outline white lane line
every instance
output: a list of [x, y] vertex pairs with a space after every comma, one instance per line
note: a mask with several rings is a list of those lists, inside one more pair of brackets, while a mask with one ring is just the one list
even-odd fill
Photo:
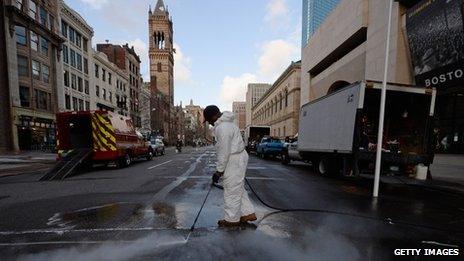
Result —
[[157, 165], [152, 166], [147, 169], [149, 170], [154, 169], [155, 168], [166, 164], [170, 162], [172, 162], [172, 160], [171, 160], [164, 162]]
[[53, 245], [72, 244], [95, 244], [112, 243], [116, 244], [121, 243], [132, 243], [136, 241], [44, 241], [42, 242], [32, 242], [4, 243], [0, 243], [0, 246], [20, 246], [41, 245]]
[[0, 231], [0, 235], [4, 236], [13, 235], [38, 234], [54, 234], [77, 233], [86, 233], [103, 232], [126, 231], [156, 231], [173, 230], [171, 229], [163, 228], [143, 227], [138, 228], [106, 228], [84, 229], [37, 229], [33, 230], [15, 231]]

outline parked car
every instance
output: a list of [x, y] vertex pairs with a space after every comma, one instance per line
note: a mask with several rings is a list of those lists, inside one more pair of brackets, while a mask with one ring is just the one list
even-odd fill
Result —
[[279, 139], [278, 138], [266, 137], [268, 138], [263, 138], [256, 148], [257, 155], [262, 158], [266, 158], [269, 156], [275, 157], [276, 156], [280, 156], [282, 153], [284, 147], [284, 143]]
[[281, 163], [285, 165], [290, 163], [293, 161], [298, 161], [309, 162], [302, 158], [298, 150], [298, 140], [294, 140], [293, 142], [285, 143], [282, 151], [281, 158]]
[[151, 139], [150, 145], [154, 153], [154, 156], [158, 156], [166, 154], [165, 153], [165, 146], [162, 140], [160, 139], [153, 139], [152, 141]]

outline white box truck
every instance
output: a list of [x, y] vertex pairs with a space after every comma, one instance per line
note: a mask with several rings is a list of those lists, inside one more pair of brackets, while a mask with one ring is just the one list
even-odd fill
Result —
[[269, 136], [271, 130], [270, 126], [248, 126], [245, 130], [245, 135], [244, 140], [246, 145], [246, 149], [249, 153], [250, 152], [256, 151], [256, 147], [263, 137]]
[[[371, 169], [375, 160], [381, 89], [382, 83], [369, 81], [355, 83], [349, 86], [303, 105], [301, 109], [298, 142], [297, 146], [300, 158], [305, 161], [311, 161], [317, 172], [321, 174], [352, 173], [358, 174], [361, 169]], [[423, 163], [426, 167], [432, 163], [434, 155], [434, 146], [433, 121], [436, 91], [432, 88], [420, 88], [412, 86], [393, 84], [388, 84], [385, 115], [383, 152], [382, 161], [384, 168], [399, 170]]]

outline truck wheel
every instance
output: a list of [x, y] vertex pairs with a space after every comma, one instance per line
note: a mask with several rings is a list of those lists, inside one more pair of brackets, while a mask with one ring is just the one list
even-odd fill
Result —
[[290, 163], [290, 159], [287, 153], [282, 153], [281, 156], [281, 163], [285, 165], [288, 165]]
[[154, 155], [152, 150], [150, 149], [148, 152], [147, 156], [146, 157], [147, 161], [151, 161], [153, 159], [153, 155]]
[[120, 166], [122, 167], [126, 167], [130, 165], [132, 161], [131, 157], [129, 153], [126, 153], [122, 159], [120, 161]]
[[314, 167], [316, 168], [316, 172], [321, 175], [328, 176], [339, 174], [340, 168], [340, 163], [337, 159], [330, 157], [321, 157], [317, 162]]

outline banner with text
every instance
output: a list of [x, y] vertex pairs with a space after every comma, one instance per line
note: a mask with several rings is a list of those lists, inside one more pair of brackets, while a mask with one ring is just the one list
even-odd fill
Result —
[[464, 27], [463, 22], [464, 4], [464, 0], [424, 0], [408, 10], [407, 14], [406, 25], [415, 77], [417, 85], [422, 86], [444, 88], [464, 84]]

